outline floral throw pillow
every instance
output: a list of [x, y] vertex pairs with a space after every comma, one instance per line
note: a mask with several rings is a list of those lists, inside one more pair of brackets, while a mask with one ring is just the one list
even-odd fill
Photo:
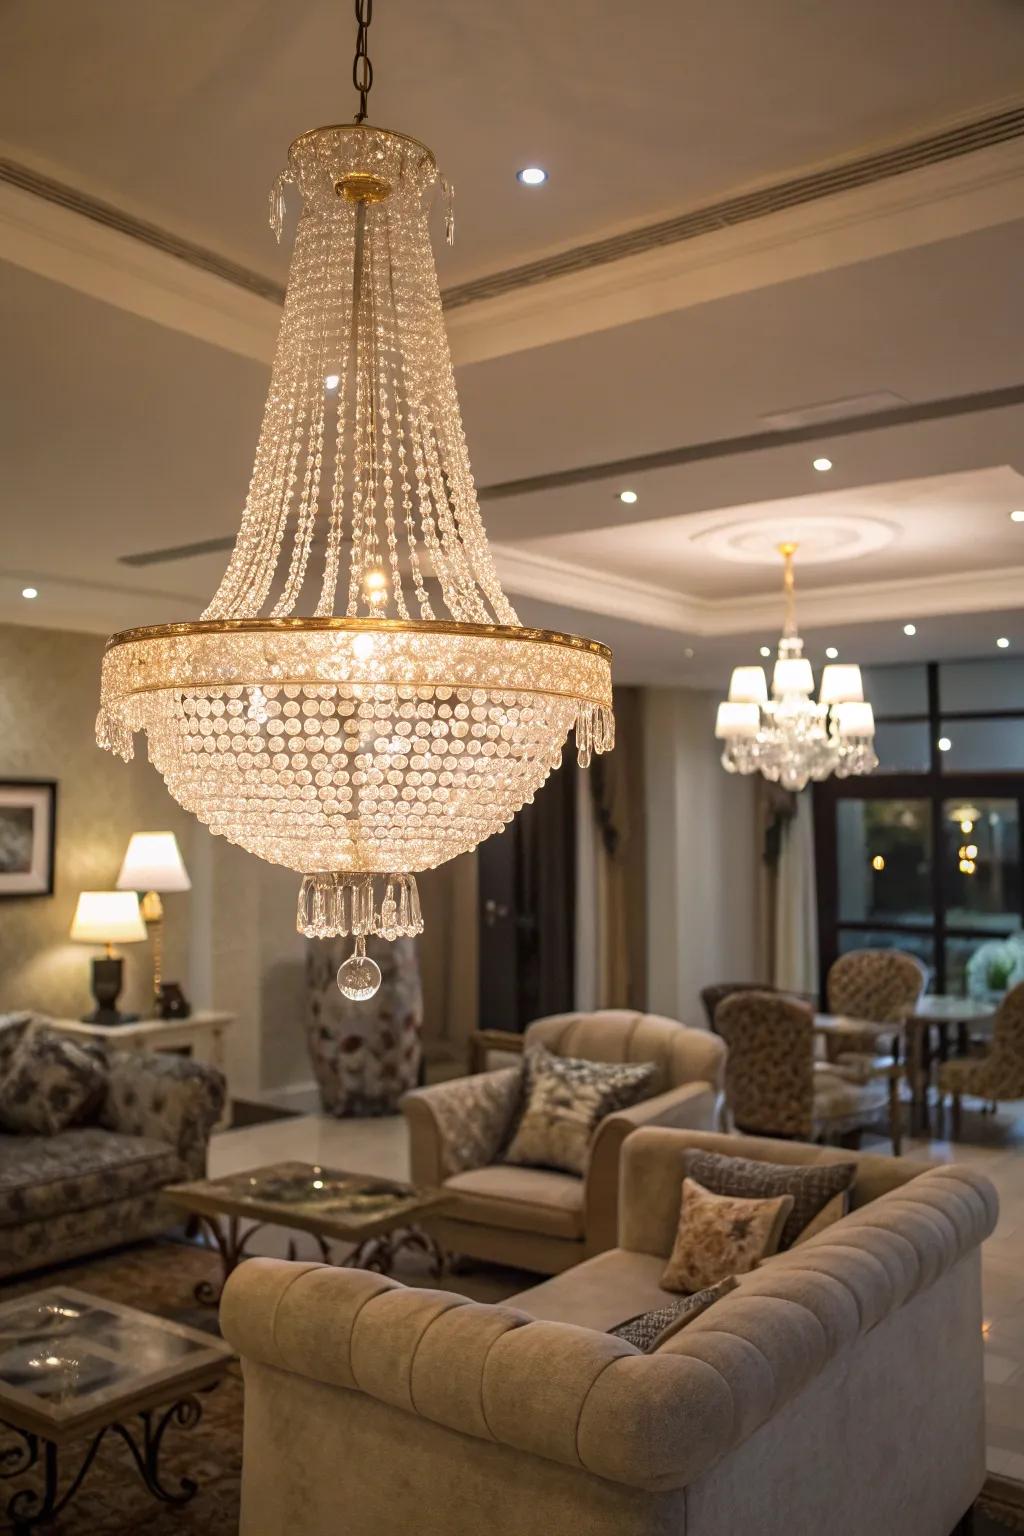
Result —
[[506, 1162], [519, 1165], [550, 1168], [581, 1175], [585, 1172], [592, 1136], [599, 1122], [608, 1114], [627, 1107], [649, 1094], [655, 1082], [657, 1064], [610, 1064], [553, 1055], [540, 1045], [525, 1052], [525, 1076], [522, 1114], [504, 1157]]
[[611, 1335], [625, 1340], [644, 1353], [652, 1353], [673, 1337], [724, 1295], [735, 1289], [737, 1282], [731, 1275], [714, 1285], [631, 1318], [608, 1330]]
[[83, 1047], [51, 1030], [40, 1028], [25, 1035], [12, 1056], [7, 1073], [0, 1084], [0, 1127], [8, 1131], [25, 1134], [54, 1135], [74, 1124], [83, 1122], [99, 1106], [105, 1091], [106, 1073], [99, 1053]]
[[693, 1294], [731, 1275], [745, 1274], [777, 1251], [782, 1229], [793, 1205], [793, 1196], [788, 1194], [768, 1199], [754, 1199], [712, 1194], [691, 1178], [684, 1178], [679, 1225], [673, 1249], [659, 1284], [664, 1290]]
[[836, 1196], [849, 1191], [857, 1171], [856, 1162], [820, 1162], [808, 1164], [781, 1164], [693, 1149], [684, 1154], [684, 1173], [712, 1193], [762, 1199], [787, 1194], [793, 1195], [794, 1204], [779, 1241], [780, 1252], [793, 1246], [809, 1225]]

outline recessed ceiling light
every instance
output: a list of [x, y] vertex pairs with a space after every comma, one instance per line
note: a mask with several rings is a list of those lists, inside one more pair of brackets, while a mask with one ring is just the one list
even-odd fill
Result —
[[764, 658], [770, 658], [771, 654], [771, 650], [769, 646], [764, 645], [760, 647], [760, 655]]
[[1024, 523], [1024, 509], [1016, 509], [1010, 512], [1010, 519], [1016, 523]]
[[833, 646], [826, 647], [825, 654], [828, 659], [834, 660], [838, 657], [839, 653], [837, 648]]
[[683, 652], [684, 658], [688, 660], [693, 658], [695, 653], [693, 647], [686, 647]]
[[630, 505], [635, 504], [638, 500], [638, 495], [634, 490], [628, 489], [624, 489], [619, 494], [619, 500], [623, 503]]
[[937, 743], [938, 749], [943, 752], [947, 752], [951, 750], [952, 744], [951, 739], [947, 737], [940, 737]]
[[819, 472], [826, 472], [832, 469], [833, 465], [831, 460], [826, 457], [817, 457], [812, 462], [812, 467]]
[[548, 173], [542, 168], [535, 166], [531, 166], [520, 169], [516, 174], [516, 179], [522, 184], [533, 187], [543, 184], [548, 178]]
[[327, 390], [335, 390], [338, 386], [340, 382], [340, 375], [331, 373], [325, 377], [324, 383]]
[[1002, 649], [1007, 649], [1010, 645], [1010, 640], [1006, 637], [999, 637], [996, 642], [997, 646]]
[[903, 626], [903, 630], [904, 634], [911, 637], [916, 635], [916, 625], [909, 623]]
[[22, 589], [21, 595], [25, 599], [31, 600], [37, 598], [38, 594], [37, 588], [31, 586], [27, 586]]

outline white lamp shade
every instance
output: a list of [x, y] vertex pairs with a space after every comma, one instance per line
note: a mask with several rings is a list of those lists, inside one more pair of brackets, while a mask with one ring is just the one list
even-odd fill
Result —
[[844, 738], [854, 737], [873, 738], [875, 734], [875, 725], [872, 707], [870, 703], [858, 701], [849, 701], [836, 705], [836, 713], [839, 735]]
[[813, 692], [813, 674], [810, 661], [802, 657], [792, 657], [777, 660], [774, 667], [772, 689], [776, 697], [793, 694], [807, 696]]
[[757, 734], [760, 724], [760, 711], [757, 703], [729, 701], [718, 704], [715, 731], [716, 738], [721, 739], [740, 737], [752, 737]]
[[118, 891], [154, 891], [160, 893], [179, 892], [191, 889], [191, 883], [174, 834], [170, 832], [145, 832], [132, 834], [116, 883]]
[[98, 944], [126, 943], [144, 941], [148, 935], [140, 912], [138, 896], [134, 891], [82, 891], [79, 896], [70, 933], [72, 939], [83, 943]]
[[760, 666], [740, 666], [733, 669], [731, 677], [728, 698], [730, 702], [759, 704], [767, 701], [767, 684], [764, 669]]
[[838, 663], [826, 665], [823, 669], [819, 694], [819, 702], [826, 705], [836, 705], [850, 701], [860, 702], [864, 700], [863, 685], [860, 668], [857, 664]]

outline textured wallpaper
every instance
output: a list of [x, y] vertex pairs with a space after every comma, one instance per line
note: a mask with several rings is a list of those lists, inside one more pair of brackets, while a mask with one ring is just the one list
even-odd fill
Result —
[[[87, 635], [0, 624], [0, 779], [37, 778], [58, 780], [55, 895], [0, 899], [0, 1011], [28, 1008], [75, 1018], [91, 1008], [90, 960], [99, 951], [69, 940], [68, 934], [78, 894], [82, 889], [112, 889], [131, 833], [146, 830], [173, 830], [188, 866], [195, 823], [176, 806], [142, 752], [129, 766], [96, 747], [93, 732], [98, 699], [102, 639]], [[185, 980], [189, 894], [165, 897], [165, 977]], [[120, 1007], [148, 1013], [150, 974], [149, 944], [125, 945], [125, 985]]]

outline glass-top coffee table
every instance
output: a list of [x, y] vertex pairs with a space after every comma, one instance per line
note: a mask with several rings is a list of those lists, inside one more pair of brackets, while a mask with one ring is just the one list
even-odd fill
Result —
[[[161, 1480], [158, 1457], [168, 1428], [192, 1429], [203, 1413], [198, 1393], [213, 1389], [223, 1376], [234, 1354], [222, 1341], [207, 1334], [67, 1286], [53, 1286], [0, 1305], [0, 1479], [31, 1479], [8, 1499], [4, 1514], [18, 1536], [52, 1522], [78, 1492], [106, 1435], [118, 1436], [127, 1446], [147, 1491], [165, 1504], [185, 1504], [197, 1491], [197, 1483], [186, 1477], [170, 1488]], [[61, 1460], [68, 1458], [74, 1441], [74, 1471], [62, 1481]]]
[[[220, 1288], [203, 1281], [194, 1289], [198, 1301], [215, 1303], [228, 1276], [247, 1254], [247, 1244], [263, 1226], [274, 1225], [306, 1232], [315, 1238], [324, 1262], [334, 1262], [330, 1247], [332, 1241], [356, 1246], [339, 1262], [389, 1275], [398, 1255], [410, 1249], [425, 1255], [435, 1279], [444, 1274], [445, 1256], [435, 1239], [419, 1224], [425, 1216], [438, 1213], [450, 1198], [444, 1192], [291, 1160], [219, 1178], [169, 1186], [162, 1193], [167, 1200], [201, 1221], [221, 1259], [222, 1279]], [[294, 1258], [294, 1243], [288, 1255]]]

